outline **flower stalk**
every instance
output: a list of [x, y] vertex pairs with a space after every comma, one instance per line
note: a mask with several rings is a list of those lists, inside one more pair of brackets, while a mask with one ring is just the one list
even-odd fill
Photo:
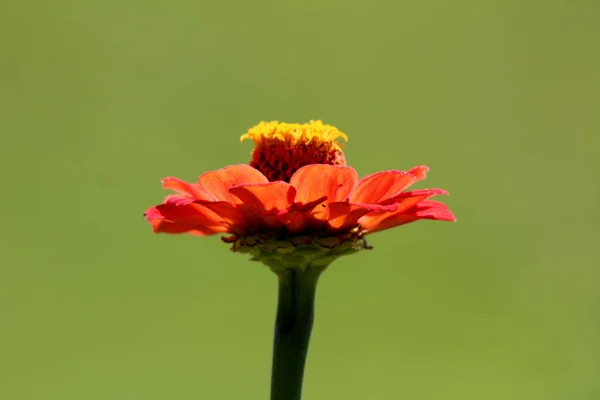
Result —
[[310, 267], [304, 270], [296, 269], [285, 269], [277, 273], [279, 287], [277, 313], [275, 325], [271, 387], [271, 400], [300, 400], [301, 398], [304, 370], [314, 318], [314, 305], [317, 282], [320, 275], [324, 268], [316, 267]]

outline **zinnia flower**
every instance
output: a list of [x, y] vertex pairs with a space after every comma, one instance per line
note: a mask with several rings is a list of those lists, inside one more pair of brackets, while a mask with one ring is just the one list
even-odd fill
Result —
[[429, 199], [433, 196], [448, 194], [444, 189], [423, 189], [407, 191], [410, 186], [424, 179], [429, 168], [425, 166], [417, 166], [407, 171], [389, 170], [372, 174], [360, 179], [354, 169], [347, 166], [339, 138], [347, 140], [347, 136], [334, 127], [315, 120], [305, 125], [274, 122], [261, 122], [242, 136], [240, 140], [252, 139], [256, 145], [249, 165], [234, 165], [202, 174], [196, 183], [188, 183], [173, 177], [163, 178], [163, 187], [178, 193], [167, 196], [163, 203], [148, 209], [144, 215], [157, 233], [188, 233], [201, 236], [225, 233], [224, 241], [233, 244], [233, 251], [248, 252], [274, 269], [272, 257], [276, 253], [278, 268], [282, 261], [281, 256], [289, 255], [291, 264], [302, 249], [309, 249], [311, 262], [328, 263], [338, 256], [366, 248], [365, 235], [423, 219], [455, 221], [455, 217], [444, 204]]
[[163, 187], [178, 193], [167, 196], [163, 203], [148, 209], [144, 215], [156, 232], [176, 234], [187, 233], [203, 236], [224, 233], [223, 241], [232, 244], [232, 250], [253, 255], [254, 260], [261, 261], [277, 274], [279, 285], [278, 306], [275, 328], [270, 400], [301, 400], [303, 374], [313, 321], [315, 292], [319, 276], [336, 257], [368, 248], [364, 235], [423, 219], [455, 221], [455, 217], [444, 204], [429, 198], [448, 193], [441, 189], [406, 190], [413, 184], [425, 178], [428, 167], [419, 165], [407, 171], [393, 170], [379, 172], [359, 179], [356, 170], [347, 166], [339, 138], [347, 140], [347, 136], [333, 127], [316, 120], [306, 124], [288, 124], [275, 122], [260, 123], [242, 136], [240, 140], [253, 139], [255, 146], [250, 165], [235, 165], [202, 174], [195, 184], [170, 177], [163, 179]]

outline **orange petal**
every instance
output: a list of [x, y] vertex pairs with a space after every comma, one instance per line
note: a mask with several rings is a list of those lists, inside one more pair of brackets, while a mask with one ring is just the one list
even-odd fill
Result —
[[376, 173], [363, 178], [350, 196], [350, 202], [370, 204], [378, 204], [396, 196], [418, 180], [416, 176], [408, 172], [396, 170], [389, 170]]
[[243, 214], [249, 227], [259, 229], [264, 225], [273, 228], [278, 228], [282, 226], [282, 222], [277, 219], [276, 214], [288, 209], [294, 203], [294, 199], [296, 195], [296, 189], [288, 183], [281, 181], [277, 181], [264, 184], [242, 185], [231, 188], [230, 192], [240, 200], [241, 204], [238, 206]]
[[347, 202], [338, 202], [329, 204], [329, 215], [327, 221], [330, 229], [334, 231], [347, 229], [357, 224], [359, 219], [360, 218], [371, 211], [361, 205]]
[[404, 192], [385, 201], [383, 204], [392, 204], [398, 202], [402, 202], [404, 199], [412, 197], [423, 196], [427, 198], [434, 196], [443, 195], [448, 195], [448, 192], [445, 190], [437, 188], [432, 189], [422, 189]]
[[189, 233], [201, 236], [206, 236], [224, 232], [227, 232], [228, 228], [221, 226], [209, 226], [201, 225], [203, 221], [195, 221], [195, 218], [190, 218], [184, 222], [180, 221], [160, 220], [149, 220], [149, 222], [153, 227], [154, 233], [163, 233], [174, 234]]
[[374, 227], [378, 227], [381, 223], [394, 215], [403, 215], [409, 210], [414, 207], [420, 202], [426, 200], [428, 196], [416, 196], [410, 198], [404, 199], [401, 203], [397, 203], [398, 206], [396, 210], [392, 212], [388, 212], [384, 210], [375, 211], [366, 215], [359, 220], [359, 223], [365, 232], [372, 232]]
[[230, 225], [218, 215], [211, 211], [199, 205], [191, 203], [180, 205], [171, 202], [149, 208], [144, 215], [148, 221], [152, 224], [155, 232], [170, 233], [174, 234], [194, 231], [198, 234], [203, 235], [208, 235], [228, 231]]
[[235, 203], [236, 199], [229, 191], [232, 187], [247, 184], [255, 184], [268, 183], [268, 179], [259, 171], [247, 165], [233, 165], [214, 171], [206, 172], [199, 177], [199, 184], [202, 189], [216, 200], [225, 201]]
[[247, 233], [248, 227], [244, 219], [242, 214], [236, 205], [230, 203], [225, 201], [211, 202], [199, 201], [195, 203], [198, 207], [200, 207], [212, 212], [220, 218], [225, 225], [229, 227], [228, 232], [241, 235]]
[[423, 196], [417, 196], [406, 200], [406, 204], [402, 204], [397, 211], [390, 213], [372, 214], [368, 214], [360, 219], [359, 222], [362, 227], [364, 232], [368, 234], [423, 219], [427, 219], [447, 221], [456, 221], [455, 217], [449, 210], [445, 204], [439, 202], [427, 200], [423, 200]]
[[193, 203], [195, 200], [185, 195], [175, 194], [177, 195], [167, 195], [164, 200], [163, 203], [170, 203], [181, 206], [186, 204]]
[[201, 200], [215, 200], [210, 196], [197, 184], [193, 184], [185, 182], [177, 178], [171, 177], [167, 177], [162, 180], [163, 188], [172, 190], [189, 197], [194, 199]]
[[341, 202], [345, 201], [356, 186], [359, 177], [353, 168], [339, 166], [314, 164], [302, 167], [291, 177], [290, 183], [297, 189], [296, 202], [301, 204], [311, 202], [326, 196], [327, 200], [322, 204], [314, 208], [310, 216], [308, 223], [315, 229], [320, 229], [329, 218], [329, 209], [328, 204], [336, 202]]
[[296, 234], [305, 231], [311, 214], [315, 208], [326, 201], [326, 197], [324, 196], [311, 202], [299, 205], [299, 203], [295, 203], [289, 208], [278, 213], [277, 216], [278, 220], [282, 222], [290, 233], [294, 233]]
[[328, 202], [337, 202], [346, 200], [357, 184], [358, 178], [356, 171], [352, 168], [339, 166], [314, 164], [305, 166], [297, 170], [290, 179], [290, 184], [297, 189], [296, 203], [308, 203], [326, 195]]
[[251, 208], [258, 213], [277, 213], [290, 207], [294, 202], [296, 194], [296, 189], [291, 185], [282, 181], [277, 181], [260, 184], [242, 185], [231, 188], [230, 192], [241, 200], [244, 205]]
[[422, 166], [417, 166], [409, 170], [408, 172], [416, 177], [418, 182], [419, 181], [423, 180], [426, 178], [426, 174], [429, 170], [429, 166], [420, 165]]
[[417, 208], [416, 213], [420, 218], [453, 222], [457, 221], [456, 217], [448, 208], [446, 204], [437, 201], [427, 200], [419, 204]]

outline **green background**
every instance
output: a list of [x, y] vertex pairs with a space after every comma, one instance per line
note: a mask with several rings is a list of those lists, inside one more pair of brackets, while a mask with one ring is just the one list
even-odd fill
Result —
[[376, 249], [337, 261], [321, 280], [305, 385], [305, 399], [591, 400], [600, 398], [600, 259], [599, 255], [600, 133], [600, 4], [596, 1], [354, 1], [350, 0], [190, 2], [58, 0], [53, 2], [6, 0], [0, 2], [0, 113], [2, 188], [0, 207], [0, 399], [267, 399], [277, 280], [266, 268], [230, 251], [218, 238], [154, 235], [142, 217], [145, 208], [163, 200], [160, 178], [170, 175], [193, 181], [201, 172], [248, 161], [251, 144], [238, 142], [239, 135], [261, 120], [303, 121], [320, 118], [348, 133], [347, 160], [363, 175], [380, 170], [428, 164], [432, 169], [424, 187], [445, 187], [452, 195], [444, 199], [460, 219], [456, 224], [426, 221], [376, 234], [369, 241]]

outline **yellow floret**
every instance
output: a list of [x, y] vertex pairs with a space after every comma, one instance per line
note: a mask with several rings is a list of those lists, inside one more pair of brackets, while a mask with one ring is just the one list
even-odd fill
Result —
[[247, 133], [241, 136], [240, 140], [243, 141], [249, 139], [253, 140], [257, 145], [265, 142], [274, 141], [282, 141], [292, 145], [303, 143], [316, 142], [326, 142], [331, 144], [335, 147], [341, 148], [344, 144], [336, 141], [340, 137], [346, 142], [349, 138], [342, 132], [333, 126], [326, 124], [319, 120], [314, 121], [312, 120], [308, 123], [301, 124], [295, 123], [281, 123], [277, 121], [265, 122], [261, 122], [257, 125], [249, 129]]

